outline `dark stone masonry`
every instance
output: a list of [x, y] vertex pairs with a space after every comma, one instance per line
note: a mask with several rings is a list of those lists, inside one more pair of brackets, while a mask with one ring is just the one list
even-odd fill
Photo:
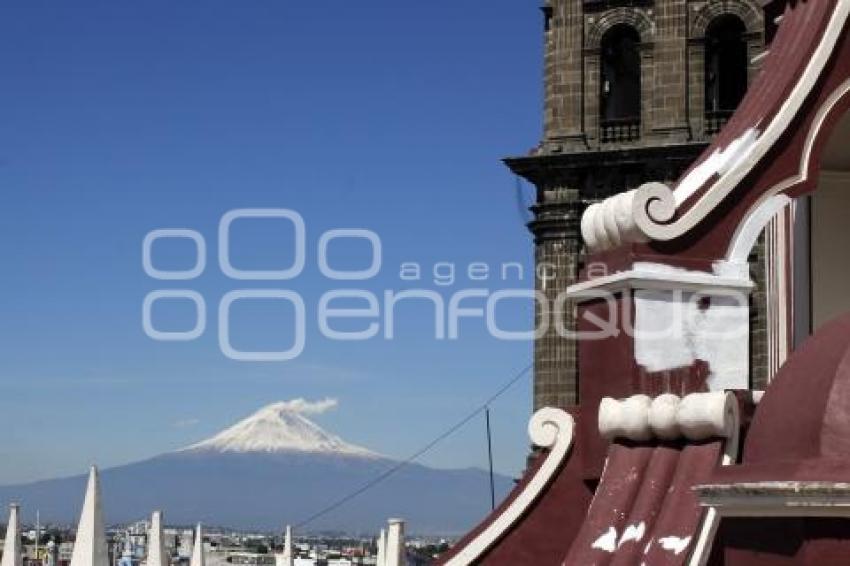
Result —
[[[582, 211], [590, 204], [648, 181], [673, 182], [691, 164], [731, 115], [757, 71], [764, 44], [764, 17], [756, 1], [740, 0], [689, 1], [685, 0], [549, 0], [543, 8], [545, 97], [543, 138], [529, 156], [505, 159], [510, 169], [536, 186], [535, 219], [528, 225], [535, 239], [538, 273], [535, 287], [552, 301], [575, 281], [583, 263], [583, 246], [579, 226]], [[568, 407], [578, 403], [577, 352], [575, 341], [561, 336], [553, 322], [535, 345], [534, 410], [547, 406]], [[753, 381], [761, 381], [766, 373], [763, 258], [756, 257], [753, 274], [759, 288], [753, 295]], [[558, 315], [568, 329], [575, 323], [575, 306], [566, 302]]]

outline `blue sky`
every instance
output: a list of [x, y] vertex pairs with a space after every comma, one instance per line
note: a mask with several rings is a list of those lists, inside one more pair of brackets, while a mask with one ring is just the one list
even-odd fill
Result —
[[[319, 297], [327, 290], [360, 288], [381, 296], [384, 290], [435, 289], [447, 298], [465, 288], [530, 288], [532, 245], [515, 192], [515, 180], [499, 159], [524, 153], [539, 139], [541, 95], [541, 18], [535, 4], [494, 0], [418, 2], [159, 1], [62, 3], [30, 0], [4, 3], [0, 11], [0, 67], [2, 71], [0, 147], [0, 260], [0, 410], [6, 423], [0, 446], [0, 484], [81, 472], [92, 461], [107, 466], [141, 459], [199, 440], [270, 402], [298, 397], [339, 399], [339, 408], [316, 420], [347, 439], [395, 457], [405, 457], [479, 404], [531, 359], [531, 343], [492, 339], [481, 320], [464, 321], [457, 341], [435, 341], [430, 311], [422, 305], [404, 308], [396, 319], [396, 339], [343, 343], [320, 336], [315, 319]], [[308, 310], [305, 352], [291, 362], [255, 363], [231, 361], [220, 352], [216, 335], [218, 300], [233, 289], [289, 289], [302, 295]], [[218, 221], [225, 212], [241, 208], [285, 208], [299, 212], [307, 227], [306, 270], [292, 281], [237, 282], [222, 275], [216, 258]], [[382, 271], [370, 281], [334, 283], [319, 274], [315, 247], [322, 232], [339, 228], [369, 228], [382, 238]], [[142, 332], [141, 314], [144, 295], [156, 289], [192, 289], [205, 297], [209, 319], [205, 334], [192, 342], [156, 342]], [[142, 270], [142, 238], [156, 228], [188, 228], [202, 233], [208, 247], [206, 271], [192, 281], [157, 281]], [[496, 466], [502, 472], [517, 473], [525, 461], [531, 382], [528, 377], [493, 406]], [[286, 224], [260, 220], [235, 226], [230, 248], [243, 269], [275, 268], [292, 260], [291, 232]], [[246, 348], [276, 347], [287, 340], [288, 314], [281, 304], [255, 303], [233, 312], [233, 339]], [[424, 459], [429, 465], [458, 467], [486, 464], [483, 423], [477, 420]], [[471, 282], [461, 273], [470, 262], [486, 262], [496, 274], [504, 261], [526, 266], [526, 280]], [[157, 242], [154, 262], [162, 269], [185, 269], [195, 261], [188, 241]], [[193, 325], [187, 303], [160, 303], [154, 312], [158, 327], [175, 330]], [[330, 253], [335, 267], [355, 269], [369, 262], [366, 247], [345, 241]], [[514, 300], [498, 310], [500, 326], [518, 330], [530, 326], [529, 305]], [[455, 262], [459, 273], [453, 286], [436, 286], [427, 274], [436, 262]], [[413, 261], [423, 266], [423, 282], [401, 281], [398, 266]]]

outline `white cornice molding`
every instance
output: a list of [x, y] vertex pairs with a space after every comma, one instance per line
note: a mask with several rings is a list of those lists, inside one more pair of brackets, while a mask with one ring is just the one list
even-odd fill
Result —
[[777, 481], [770, 482], [747, 482], [731, 484], [703, 485], [694, 488], [702, 505], [714, 509], [723, 517], [850, 517], [850, 483], [837, 482]]
[[528, 425], [530, 439], [536, 446], [550, 449], [544, 462], [523, 490], [497, 518], [455, 556], [445, 563], [445, 566], [467, 566], [475, 563], [515, 525], [542, 495], [565, 461], [573, 442], [574, 420], [570, 414], [560, 409], [548, 407], [535, 412]]
[[636, 268], [593, 279], [570, 286], [565, 290], [568, 297], [580, 303], [601, 298], [603, 294], [635, 289], [648, 290], [678, 290], [698, 292], [714, 291], [721, 292], [751, 292], [754, 286], [749, 277], [738, 277], [720, 276], [708, 273], [682, 270], [660, 270], [648, 269], [636, 263]]

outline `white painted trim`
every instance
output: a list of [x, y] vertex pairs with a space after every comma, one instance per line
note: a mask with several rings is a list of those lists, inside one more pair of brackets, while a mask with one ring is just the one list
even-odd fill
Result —
[[565, 290], [568, 297], [580, 302], [598, 299], [600, 292], [615, 292], [631, 289], [656, 290], [680, 290], [703, 291], [710, 289], [715, 289], [719, 291], [752, 291], [753, 283], [748, 278], [718, 276], [709, 273], [680, 270], [650, 270], [639, 267], [635, 269], [597, 278], [570, 286]]
[[786, 194], [777, 194], [764, 201], [745, 218], [744, 222], [739, 226], [730, 244], [724, 261], [717, 264], [717, 268], [722, 272], [732, 272], [749, 273], [749, 257], [761, 233], [766, 233], [766, 244], [764, 268], [765, 294], [766, 299], [768, 379], [772, 379], [779, 367], [787, 358], [788, 352], [787, 341], [788, 309], [786, 304], [789, 300], [785, 278], [784, 262], [793, 256], [787, 248], [788, 239], [784, 232], [786, 214], [794, 209], [794, 202]]
[[753, 57], [752, 57], [750, 62], [751, 64], [755, 65], [759, 64], [766, 59], [770, 52], [771, 51], [767, 50], [760, 53]]
[[[819, 79], [830, 60], [850, 13], [850, 0], [838, 0], [821, 39], [799, 79], [777, 113], [761, 132], [761, 118], [753, 124], [753, 128], [724, 148], [716, 148], [715, 153], [698, 163], [673, 189], [663, 183], [653, 182], [642, 185], [627, 197], [617, 196], [607, 200], [619, 199], [617, 207], [612, 204], [590, 207], [585, 214], [591, 218], [597, 216], [611, 216], [610, 212], [628, 202], [632, 205], [630, 218], [608, 223], [607, 230], [604, 222], [582, 222], [582, 233], [592, 252], [618, 246], [621, 241], [637, 242], [646, 239], [668, 241], [682, 236], [707, 217], [764, 158], [786, 132]], [[679, 207], [714, 175], [719, 177], [679, 219], [672, 221]], [[826, 102], [812, 128], [815, 133], [820, 130], [826, 114], [823, 110], [835, 104], [843, 94]], [[793, 185], [793, 181], [763, 196], [750, 212], [759, 208], [764, 200]], [[808, 163], [813, 145], [806, 143], [803, 162]], [[612, 224], [617, 224], [618, 234], [610, 233]]]
[[507, 531], [519, 521], [533, 504], [538, 500], [565, 460], [573, 441], [574, 421], [571, 415], [560, 409], [548, 407], [535, 412], [529, 423], [529, 435], [533, 443], [537, 446], [550, 449], [549, 453], [544, 462], [532, 479], [502, 514], [474, 539], [458, 554], [447, 562], [444, 566], [467, 566], [473, 564], [489, 549], [504, 536]]
[[[705, 514], [693, 549], [688, 562], [688, 566], [703, 566], [707, 564], [720, 522], [721, 516], [715, 508], [708, 508]], [[734, 403], [734, 424], [731, 436], [726, 440], [721, 466], [730, 466], [737, 463], [740, 441], [740, 414], [737, 399]]]
[[850, 484], [841, 482], [774, 481], [772, 482], [748, 482], [736, 484], [696, 486], [701, 505], [714, 509], [722, 517], [850, 517]]
[[[672, 217], [650, 218], [648, 206], [659, 196], [652, 191], [639, 190], [634, 200], [635, 211], [640, 213], [635, 217], [636, 223], [646, 235], [655, 240], [672, 240], [690, 231], [723, 201], [729, 194], [753, 169], [764, 157], [786, 131], [816, 84], [832, 55], [850, 13], [850, 0], [838, 0], [820, 42], [800, 78], [776, 115], [764, 131], [748, 149], [745, 154], [709, 188], [696, 203], [675, 222], [667, 223]], [[681, 180], [678, 187], [686, 183], [693, 172]], [[670, 200], [677, 201], [673, 191], [668, 188]]]
[[791, 206], [782, 210], [768, 225], [766, 232], [766, 253], [765, 270], [767, 313], [767, 377], [770, 382], [789, 357], [789, 351], [793, 311], [791, 306], [793, 302], [793, 290], [789, 284], [794, 271], [793, 260], [793, 228], [796, 203], [792, 202]]
[[760, 235], [771, 220], [783, 209], [793, 202], [786, 194], [775, 195], [765, 201], [749, 215], [737, 230], [734, 238], [730, 244], [726, 257], [726, 261], [739, 264], [748, 263], [748, 258]]
[[[850, 91], [850, 78], [839, 86], [827, 99], [819, 109], [809, 130], [805, 143], [797, 174], [784, 180], [770, 188], [748, 211], [744, 217], [752, 216], [764, 202], [796, 185], [805, 182], [809, 179], [809, 172], [814, 145], [825, 123], [826, 119], [835, 107]], [[846, 176], [834, 171], [822, 171], [821, 175], [840, 177]], [[743, 228], [739, 227], [736, 231], [734, 239], [738, 237], [738, 232]]]

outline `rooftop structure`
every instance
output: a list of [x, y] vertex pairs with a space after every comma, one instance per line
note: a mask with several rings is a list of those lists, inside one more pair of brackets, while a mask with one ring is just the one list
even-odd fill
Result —
[[2, 563], [1, 561], [0, 566], [23, 566], [23, 556], [21, 543], [20, 507], [16, 504], [11, 504], [6, 533], [4, 541]]
[[275, 555], [275, 562], [276, 566], [294, 566], [294, 557], [292, 541], [292, 530], [291, 526], [287, 525], [285, 530], [284, 547], [281, 553]]
[[[556, 330], [560, 326], [575, 331], [575, 302], [555, 299], [578, 280], [590, 257], [580, 227], [583, 210], [590, 204], [651, 181], [673, 182], [690, 167], [730, 118], [759, 71], [764, 50], [764, 17], [759, 3], [752, 0], [648, 0], [644, 1], [548, 0], [543, 3], [544, 99], [542, 139], [530, 154], [505, 160], [511, 169], [535, 186], [534, 220], [528, 225], [535, 238], [536, 288], [551, 302], [547, 314], [538, 303], [537, 317], [554, 317], [534, 346], [534, 408], [576, 405], [580, 397], [577, 341], [570, 334]], [[763, 247], [757, 247], [752, 257], [757, 291], [753, 295], [753, 318], [758, 331], [752, 335], [751, 378], [759, 389], [767, 379], [765, 309], [766, 264]]]
[[205, 566], [206, 560], [203, 537], [202, 525], [199, 523], [196, 528], [193, 551], [190, 562], [190, 566]]
[[166, 553], [162, 527], [162, 511], [154, 511], [152, 515], [147, 544], [147, 566], [170, 566], [170, 556]]
[[[590, 254], [576, 282], [562, 291], [576, 303], [578, 371], [575, 401], [538, 409], [528, 426], [532, 442], [541, 448], [520, 483], [504, 503], [441, 559], [441, 564], [628, 565], [844, 565], [850, 555], [850, 319], [846, 289], [850, 271], [846, 250], [850, 234], [845, 217], [850, 207], [846, 181], [850, 166], [850, 32], [850, 0], [776, 0], [762, 2], [769, 53], [737, 110], [689, 169], [672, 181], [660, 177], [591, 205], [581, 216], [582, 241]], [[770, 230], [774, 279], [768, 281], [767, 323], [781, 339], [770, 346], [771, 382], [755, 384], [747, 345], [754, 331], [750, 256], [765, 232]], [[659, 11], [728, 3], [638, 2]], [[581, 2], [609, 7], [620, 2]], [[825, 280], [846, 290], [835, 294]]]
[[93, 466], [90, 471], [87, 488], [76, 536], [76, 540], [71, 561], [71, 566], [109, 566], [105, 530], [103, 518], [98, 468]]

